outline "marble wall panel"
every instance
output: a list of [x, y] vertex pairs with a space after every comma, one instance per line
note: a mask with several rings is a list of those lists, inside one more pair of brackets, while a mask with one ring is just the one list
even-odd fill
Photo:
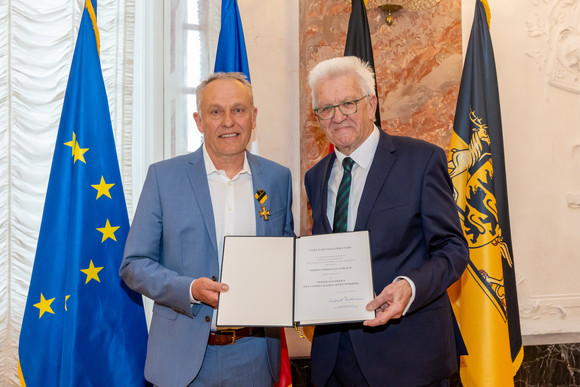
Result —
[[[382, 129], [392, 134], [409, 136], [426, 140], [448, 150], [461, 75], [462, 59], [461, 28], [461, 0], [444, 0], [432, 8], [421, 12], [399, 11], [394, 14], [394, 23], [389, 27], [385, 22], [386, 13], [377, 8], [367, 9], [375, 62]], [[343, 55], [351, 7], [351, 0], [300, 0], [300, 59], [301, 171], [301, 182], [306, 171], [328, 153], [328, 143], [316, 120], [311, 108], [311, 92], [307, 82], [308, 71], [318, 62], [330, 58]], [[311, 223], [309, 211], [306, 205], [301, 205], [301, 235], [310, 233]], [[302, 184], [301, 203], [308, 203]]]

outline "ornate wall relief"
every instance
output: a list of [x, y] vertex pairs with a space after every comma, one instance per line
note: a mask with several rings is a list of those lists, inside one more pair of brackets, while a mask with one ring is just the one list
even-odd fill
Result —
[[529, 37], [537, 42], [538, 49], [529, 50], [526, 54], [535, 60], [540, 71], [544, 72], [549, 84], [557, 88], [580, 95], [580, 0], [531, 0], [532, 5], [536, 10], [533, 17], [526, 21]]

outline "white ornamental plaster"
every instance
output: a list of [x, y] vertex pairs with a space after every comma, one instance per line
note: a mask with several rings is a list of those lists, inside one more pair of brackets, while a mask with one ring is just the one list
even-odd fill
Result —
[[534, 10], [533, 14], [526, 22], [529, 37], [535, 41], [535, 47], [527, 51], [527, 55], [534, 60], [539, 71], [543, 72], [548, 85], [576, 94], [580, 94], [580, 0], [530, 0], [531, 5]]
[[527, 336], [546, 335], [560, 336], [561, 337], [578, 335], [579, 332], [578, 321], [580, 321], [580, 294], [556, 294], [532, 295], [525, 277], [518, 276], [518, 293], [520, 316], [520, 321], [523, 334]]

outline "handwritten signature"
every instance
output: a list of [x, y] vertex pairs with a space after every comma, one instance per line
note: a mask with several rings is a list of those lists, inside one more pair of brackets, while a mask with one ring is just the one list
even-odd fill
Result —
[[357, 301], [361, 301], [364, 299], [361, 297], [353, 297], [343, 296], [345, 297], [335, 298], [330, 298], [328, 302], [331, 303], [339, 303]]

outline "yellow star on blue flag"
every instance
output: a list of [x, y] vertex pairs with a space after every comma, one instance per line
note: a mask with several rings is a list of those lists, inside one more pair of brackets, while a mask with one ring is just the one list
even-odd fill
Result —
[[96, 280], [97, 282], [101, 282], [100, 281], [98, 274], [103, 268], [104, 267], [95, 267], [93, 262], [91, 259], [89, 267], [85, 269], [81, 269], [80, 271], [87, 275], [86, 279], [85, 284], [87, 284], [92, 280]]
[[40, 295], [40, 302], [37, 303], [33, 305], [35, 307], [39, 309], [39, 318], [42, 318], [43, 314], [47, 312], [54, 314], [54, 312], [51, 307], [50, 305], [51, 305], [55, 298], [50, 299], [48, 300], [47, 301], [42, 293]]
[[72, 162], [75, 162], [79, 160], [83, 162], [84, 163], [86, 163], [84, 156], [84, 154], [90, 149], [88, 148], [81, 148], [76, 138], [76, 135], [73, 131], [73, 136], [72, 140], [64, 143], [64, 145], [69, 146], [72, 148], [72, 156], [74, 157], [74, 161]]
[[109, 218], [108, 220], [107, 218], [105, 227], [97, 228], [98, 231], [102, 233], [102, 238], [101, 243], [110, 238], [116, 241], [115, 235], [115, 231], [121, 227], [119, 226], [115, 226], [115, 227], [110, 225]]
[[110, 190], [114, 185], [114, 183], [107, 184], [103, 176], [101, 176], [101, 178], [100, 183], [95, 185], [90, 185], [97, 190], [97, 195], [96, 199], [98, 199], [103, 195], [107, 196], [107, 197], [111, 198]]

